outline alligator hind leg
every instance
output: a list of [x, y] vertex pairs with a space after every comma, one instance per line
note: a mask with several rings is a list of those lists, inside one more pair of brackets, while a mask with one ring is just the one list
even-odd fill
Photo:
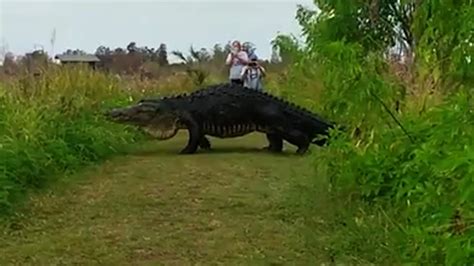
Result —
[[298, 147], [296, 153], [301, 155], [306, 153], [310, 146], [311, 142], [307, 135], [303, 133], [298, 130], [290, 130], [289, 133], [283, 135], [284, 139], [290, 143]]
[[296, 153], [302, 155], [306, 153], [308, 151], [310, 144], [308, 141], [307, 143], [300, 145], [299, 145], [297, 150]]
[[263, 148], [271, 152], [281, 152], [283, 148], [283, 140], [280, 136], [279, 134], [273, 133], [268, 133], [267, 132], [266, 137], [270, 145]]
[[297, 154], [303, 154], [309, 149], [310, 141], [307, 135], [300, 131], [292, 128], [292, 123], [279, 108], [279, 107], [273, 104], [267, 104], [258, 109], [259, 114], [258, 115], [261, 120], [266, 121], [265, 123], [271, 126], [271, 133], [267, 134], [267, 138], [271, 144], [268, 148], [273, 148], [278, 151], [281, 151], [283, 144], [283, 139], [298, 147]]
[[209, 150], [211, 149], [211, 145], [209, 140], [204, 136], [202, 136], [199, 141], [199, 147], [205, 150]]

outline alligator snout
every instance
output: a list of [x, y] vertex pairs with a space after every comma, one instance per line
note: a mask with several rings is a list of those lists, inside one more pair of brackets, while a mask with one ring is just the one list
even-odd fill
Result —
[[119, 108], [113, 108], [115, 109], [105, 111], [104, 114], [105, 117], [109, 119], [115, 119], [121, 117], [123, 114], [123, 110]]

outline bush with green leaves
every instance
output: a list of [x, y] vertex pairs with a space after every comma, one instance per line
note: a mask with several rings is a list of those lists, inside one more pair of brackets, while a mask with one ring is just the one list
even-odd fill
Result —
[[[320, 9], [319, 13], [301, 7], [296, 15], [305, 35], [305, 43], [297, 50], [293, 43], [276, 43], [291, 46], [284, 51], [293, 51], [294, 62], [282, 87], [286, 90], [285, 94], [297, 98], [311, 90], [314, 94], [307, 106], [346, 126], [347, 132], [335, 132], [329, 146], [313, 155], [318, 179], [306, 180], [308, 188], [317, 188], [319, 184], [328, 184], [334, 211], [329, 218], [336, 226], [328, 227], [333, 237], [330, 251], [341, 259], [355, 262], [388, 263], [422, 262], [429, 264], [465, 265], [474, 260], [474, 200], [472, 136], [474, 132], [472, 101], [474, 69], [472, 63], [474, 36], [473, 25], [474, 7], [466, 1], [459, 3], [428, 1], [374, 2], [348, 1], [343, 3], [323, 0], [317, 2]], [[415, 62], [407, 64], [412, 80], [402, 80], [393, 73], [385, 52], [391, 43], [398, 39], [404, 39], [407, 53], [416, 52]], [[317, 190], [312, 193], [298, 194], [312, 203]], [[308, 216], [319, 210], [308, 205], [303, 205]], [[414, 104], [428, 97], [437, 99], [431, 103]], [[402, 27], [402, 32], [396, 30], [396, 26]], [[380, 23], [390, 23], [388, 28]]]
[[373, 130], [369, 140], [359, 146], [347, 135], [335, 141], [333, 146], [317, 156], [318, 168], [328, 168], [331, 179], [330, 183], [337, 192], [357, 191], [360, 199], [374, 206], [382, 206], [392, 222], [398, 226], [392, 226], [390, 234], [400, 248], [399, 253], [404, 261], [422, 261], [437, 264], [459, 265], [474, 260], [474, 250], [471, 243], [474, 236], [474, 186], [472, 176], [473, 166], [472, 161], [473, 153], [470, 149], [474, 143], [471, 136], [474, 132], [472, 103], [467, 94], [460, 93], [441, 105], [421, 116], [407, 114], [401, 121], [408, 130], [410, 138], [402, 134], [398, 128], [381, 127]]
[[29, 190], [39, 188], [59, 174], [75, 170], [79, 167], [91, 162], [96, 162], [121, 150], [125, 145], [139, 140], [137, 133], [119, 125], [105, 122], [102, 114], [103, 110], [109, 106], [128, 102], [130, 95], [121, 90], [119, 84], [111, 77], [82, 68], [75, 69], [50, 70], [38, 78], [24, 78], [17, 81], [1, 85], [0, 90], [0, 165], [0, 209], [2, 213], [13, 210], [12, 205]]

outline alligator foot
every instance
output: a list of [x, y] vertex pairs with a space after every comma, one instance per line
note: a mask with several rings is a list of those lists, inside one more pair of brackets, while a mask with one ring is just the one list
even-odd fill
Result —
[[283, 148], [283, 140], [279, 135], [271, 133], [267, 133], [266, 135], [268, 142], [269, 140], [269, 145], [263, 148], [263, 149], [274, 153], [278, 153], [282, 152]]
[[298, 130], [290, 130], [289, 133], [288, 133], [284, 135], [285, 139], [285, 140], [294, 145], [297, 146], [296, 154], [301, 155], [305, 154], [308, 150], [311, 143], [308, 137], [302, 132]]
[[179, 153], [180, 154], [193, 154], [197, 151], [193, 149], [192, 149], [185, 147], [187, 148], [182, 149]]
[[199, 140], [199, 147], [204, 150], [209, 150], [211, 149], [211, 145], [209, 140], [204, 136]]
[[180, 154], [194, 154], [197, 150], [201, 141], [202, 141], [203, 134], [200, 132], [199, 127], [195, 120], [189, 115], [185, 115], [182, 119], [188, 130], [188, 132], [189, 136], [187, 145], [180, 152]]
[[308, 150], [309, 149], [309, 145], [306, 145], [298, 147], [297, 151], [296, 149], [296, 154], [301, 155], [305, 154]]
[[197, 151], [201, 141], [199, 138], [192, 136], [191, 135], [191, 139], [190, 137], [188, 143], [180, 152], [180, 154], [193, 154]]

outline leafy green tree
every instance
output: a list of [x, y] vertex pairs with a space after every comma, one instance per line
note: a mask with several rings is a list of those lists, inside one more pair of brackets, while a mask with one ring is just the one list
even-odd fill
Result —
[[[401, 263], [422, 261], [431, 265], [466, 265], [474, 260], [472, 241], [474, 234], [474, 194], [470, 164], [473, 128], [472, 119], [474, 34], [474, 6], [471, 1], [399, 0], [344, 1], [314, 0], [320, 10], [298, 7], [296, 18], [303, 29], [304, 43], [299, 45], [288, 36], [278, 36], [274, 42], [282, 55], [293, 60], [284, 86], [290, 95], [300, 94], [303, 89], [311, 90], [316, 82], [321, 82], [322, 88], [312, 100], [316, 108], [347, 126], [348, 130], [334, 138], [329, 148], [315, 156], [317, 170], [328, 171], [330, 187], [336, 197], [346, 196], [347, 191], [357, 192], [360, 201], [371, 206], [368, 211], [387, 218], [392, 225], [386, 233], [370, 230], [379, 239], [388, 239], [394, 249], [393, 260]], [[409, 74], [415, 77], [407, 81], [396, 77], [391, 71], [387, 55], [394, 46], [403, 47], [403, 56], [415, 58], [407, 62]], [[365, 241], [346, 236], [337, 240], [352, 245], [365, 245]], [[428, 97], [436, 97], [437, 101], [426, 108]], [[399, 114], [393, 111], [397, 105], [401, 105]], [[379, 260], [378, 255], [368, 261]], [[382, 209], [383, 213], [377, 213], [376, 208]], [[385, 253], [378, 250], [373, 251], [378, 254]], [[410, 106], [423, 106], [418, 109]], [[356, 231], [361, 228], [351, 227]]]

